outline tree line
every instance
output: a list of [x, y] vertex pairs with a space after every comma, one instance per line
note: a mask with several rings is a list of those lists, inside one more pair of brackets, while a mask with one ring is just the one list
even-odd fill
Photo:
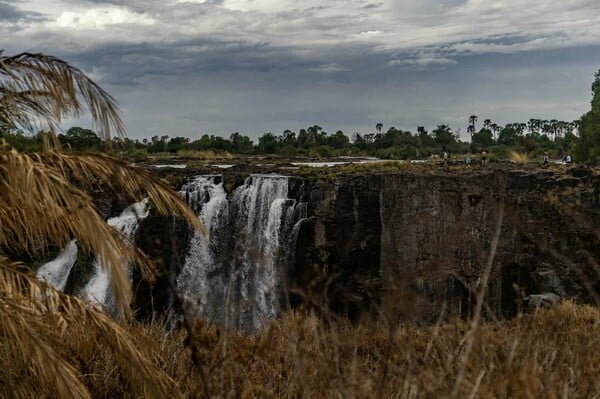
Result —
[[[123, 152], [136, 154], [179, 153], [183, 151], [213, 151], [219, 153], [225, 152], [244, 155], [257, 155], [274, 154], [291, 157], [298, 156], [323, 157], [359, 155], [375, 156], [390, 159], [417, 159], [444, 152], [461, 154], [474, 153], [484, 150], [502, 157], [510, 151], [523, 152], [534, 156], [547, 152], [558, 158], [572, 152], [576, 159], [584, 161], [597, 161], [600, 152], [600, 70], [592, 86], [592, 110], [576, 121], [546, 120], [533, 118], [526, 122], [514, 122], [502, 126], [486, 118], [478, 128], [479, 116], [473, 115], [469, 116], [467, 131], [471, 141], [461, 141], [458, 132], [445, 124], [439, 125], [430, 132], [422, 126], [418, 126], [415, 133], [391, 127], [384, 131], [383, 123], [376, 123], [374, 132], [366, 133], [355, 132], [350, 137], [340, 130], [330, 134], [317, 124], [298, 131], [284, 130], [280, 135], [269, 132], [262, 134], [255, 142], [248, 136], [235, 131], [228, 138], [215, 135], [204, 134], [199, 139], [193, 140], [187, 137], [163, 135], [141, 140], [117, 137], [112, 140], [113, 147]], [[61, 144], [76, 151], [98, 151], [106, 148], [106, 143], [92, 130], [79, 127], [73, 127], [57, 137]], [[0, 125], [0, 136], [20, 151], [36, 151], [42, 148], [44, 132], [31, 136], [14, 129], [9, 129]]]
[[[148, 154], [167, 153], [175, 154], [185, 151], [210, 151], [246, 155], [257, 155], [276, 154], [289, 157], [300, 156], [325, 157], [359, 155], [376, 156], [382, 158], [418, 159], [443, 152], [456, 153], [478, 152], [484, 149], [488, 151], [504, 152], [509, 148], [531, 153], [546, 151], [555, 152], [557, 156], [570, 151], [577, 140], [577, 136], [572, 129], [550, 134], [547, 131], [525, 128], [526, 124], [510, 124], [500, 128], [494, 124], [485, 123], [480, 130], [471, 134], [471, 142], [461, 141], [457, 132], [447, 125], [439, 125], [430, 132], [420, 125], [414, 133], [391, 127], [384, 131], [382, 124], [377, 124], [375, 132], [365, 134], [356, 132], [350, 137], [340, 130], [332, 134], [327, 133], [321, 126], [314, 125], [296, 132], [287, 129], [278, 135], [269, 132], [261, 135], [255, 143], [250, 137], [236, 132], [228, 138], [206, 134], [195, 140], [185, 137], [155, 136], [149, 139], [112, 138], [112, 147], [126, 153], [144, 153]], [[73, 126], [64, 133], [57, 136], [60, 144], [75, 151], [103, 151], [107, 145], [93, 130]], [[5, 131], [0, 134], [4, 139], [20, 151], [39, 151], [43, 146], [45, 133], [41, 132], [32, 136], [16, 131]], [[474, 128], [475, 124], [471, 124], [468, 131]]]

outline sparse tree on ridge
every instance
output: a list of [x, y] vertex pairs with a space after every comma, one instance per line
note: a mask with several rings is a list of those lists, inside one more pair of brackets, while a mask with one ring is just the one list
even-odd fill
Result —
[[456, 140], [456, 138], [454, 134], [448, 125], [438, 125], [436, 129], [433, 130], [433, 136], [436, 142], [441, 146], [443, 151], [447, 151], [448, 145]]
[[492, 122], [491, 123], [491, 119], [485, 119], [483, 123], [483, 128], [487, 130], [490, 130], [490, 126]]
[[592, 93], [591, 110], [582, 116], [578, 122], [579, 136], [579, 141], [575, 148], [574, 154], [576, 159], [582, 161], [589, 161], [597, 163], [600, 161], [600, 70], [594, 75], [595, 79], [592, 85]]
[[475, 115], [471, 115], [469, 118], [469, 124], [467, 130], [467, 131], [471, 136], [475, 133], [476, 129], [476, 123], [478, 119], [479, 118]]

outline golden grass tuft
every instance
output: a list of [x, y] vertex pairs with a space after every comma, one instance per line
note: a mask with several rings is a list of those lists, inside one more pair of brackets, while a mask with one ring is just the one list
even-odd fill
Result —
[[205, 151], [191, 150], [181, 150], [177, 152], [177, 156], [182, 158], [193, 159], [197, 159], [212, 160], [216, 159], [216, 155], [214, 151], [210, 150]]
[[528, 154], [514, 151], [510, 151], [509, 154], [509, 159], [513, 162], [517, 164], [525, 164], [529, 162]]

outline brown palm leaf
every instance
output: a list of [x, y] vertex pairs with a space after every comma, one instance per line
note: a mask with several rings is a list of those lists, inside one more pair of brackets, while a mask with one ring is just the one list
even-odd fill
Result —
[[63, 153], [56, 151], [49, 151], [44, 153], [32, 154], [32, 158], [45, 165], [57, 170], [73, 184], [87, 191], [91, 191], [100, 185], [104, 190], [109, 190], [123, 200], [132, 201], [138, 201], [148, 196], [153, 206], [160, 214], [165, 215], [169, 214], [186, 218], [195, 229], [207, 233], [198, 218], [178, 194], [173, 191], [168, 185], [158, 180], [145, 170], [131, 165], [124, 161], [102, 153]]
[[147, 353], [142, 353], [127, 331], [115, 321], [102, 312], [92, 309], [79, 299], [63, 294], [44, 283], [39, 281], [22, 266], [0, 255], [0, 334], [4, 339], [0, 345], [10, 345], [11, 351], [19, 351], [22, 359], [35, 371], [35, 376], [40, 379], [59, 393], [59, 397], [86, 398], [90, 396], [82, 382], [79, 374], [64, 354], [74, 350], [80, 361], [86, 361], [85, 357], [98, 350], [98, 346], [109, 349], [113, 355], [116, 363], [128, 381], [135, 397], [179, 397], [173, 380], [156, 366], [161, 362]]
[[6, 55], [0, 49], [0, 122], [13, 127], [19, 125], [28, 129], [38, 127], [53, 130], [57, 128], [65, 117], [78, 116], [87, 107], [103, 138], [109, 142], [112, 128], [118, 136], [123, 137], [125, 132], [121, 114], [117, 106], [115, 99], [84, 74], [81, 70], [58, 58], [38, 53], [23, 53], [11, 56]]
[[121, 315], [128, 315], [131, 290], [124, 266], [135, 257], [132, 246], [122, 239], [120, 233], [106, 223], [96, 209], [91, 197], [86, 193], [73, 185], [54, 169], [36, 161], [31, 157], [12, 150], [0, 154], [0, 200], [3, 205], [0, 209], [0, 245], [16, 250], [32, 253], [43, 250], [51, 245], [64, 246], [75, 237], [86, 252], [95, 254], [103, 265], [109, 271], [118, 309]]

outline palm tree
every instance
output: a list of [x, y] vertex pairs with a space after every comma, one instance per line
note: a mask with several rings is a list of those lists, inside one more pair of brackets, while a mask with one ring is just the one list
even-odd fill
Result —
[[[0, 334], [3, 347], [11, 350], [0, 350], [0, 364], [3, 369], [10, 368], [15, 361], [30, 370], [34, 383], [14, 387], [20, 391], [34, 388], [40, 383], [50, 386], [55, 393], [46, 395], [71, 398], [91, 396], [84, 384], [81, 373], [65, 357], [67, 353], [78, 353], [80, 363], [90, 361], [92, 353], [83, 349], [84, 341], [71, 338], [80, 333], [99, 345], [110, 349], [134, 396], [171, 396], [176, 390], [173, 381], [157, 368], [152, 360], [141, 355], [132, 339], [117, 320], [112, 320], [101, 311], [92, 309], [79, 299], [63, 294], [36, 279], [23, 261], [29, 255], [47, 251], [50, 246], [63, 247], [74, 238], [83, 252], [97, 256], [101, 264], [109, 273], [119, 315], [126, 320], [130, 313], [131, 288], [124, 264], [138, 264], [145, 279], [151, 280], [156, 272], [150, 261], [116, 230], [107, 224], [97, 210], [90, 193], [99, 188], [126, 201], [138, 201], [147, 196], [156, 212], [183, 216], [198, 229], [202, 229], [199, 220], [174, 191], [145, 171], [106, 154], [78, 154], [61, 152], [54, 134], [49, 133], [45, 152], [23, 155], [0, 140], [0, 297]], [[119, 138], [125, 135], [121, 114], [114, 99], [81, 71], [61, 59], [41, 54], [24, 53], [9, 57], [0, 50], [0, 124], [10, 128], [27, 128], [44, 127], [53, 132], [65, 117], [77, 115], [85, 109], [89, 111], [104, 140], [109, 141], [113, 130]]]
[[479, 118], [475, 115], [471, 115], [469, 118], [469, 125], [467, 131], [472, 135], [475, 133], [476, 129], [476, 123], [478, 119]]
[[484, 129], [489, 130], [490, 130], [491, 122], [492, 124], [491, 119], [485, 119], [483, 123]]
[[378, 134], [382, 134], [381, 133], [383, 127], [382, 123], [377, 123], [376, 125], [376, 129], [378, 133]]

